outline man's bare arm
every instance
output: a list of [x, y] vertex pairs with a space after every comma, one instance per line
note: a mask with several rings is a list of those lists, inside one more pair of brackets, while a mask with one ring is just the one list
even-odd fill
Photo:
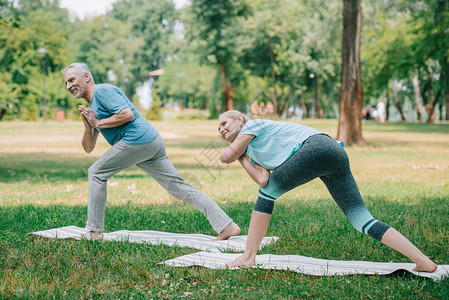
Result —
[[85, 127], [85, 130], [82, 139], [82, 145], [84, 150], [88, 153], [92, 152], [94, 150], [98, 136], [99, 132], [96, 129], [92, 128], [83, 115], [82, 117], [83, 123]]

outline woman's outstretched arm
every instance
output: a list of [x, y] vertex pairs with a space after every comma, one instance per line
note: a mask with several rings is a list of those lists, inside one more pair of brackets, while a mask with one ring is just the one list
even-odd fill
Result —
[[267, 185], [270, 175], [270, 171], [269, 171], [263, 167], [256, 163], [252, 164], [246, 157], [245, 155], [241, 155], [238, 160], [243, 167], [251, 178], [259, 185], [263, 187]]

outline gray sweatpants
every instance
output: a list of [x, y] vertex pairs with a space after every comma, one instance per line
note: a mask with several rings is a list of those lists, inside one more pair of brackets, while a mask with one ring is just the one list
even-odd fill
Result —
[[175, 197], [200, 210], [206, 217], [215, 231], [219, 233], [233, 221], [216, 203], [203, 193], [182, 179], [175, 168], [166, 155], [165, 145], [159, 133], [157, 137], [153, 142], [140, 145], [130, 145], [120, 141], [118, 142], [98, 159], [88, 170], [89, 185], [88, 219], [86, 228], [93, 231], [104, 231], [104, 217], [107, 198], [107, 180], [115, 174], [129, 167], [136, 165], [152, 177], [166, 190]]

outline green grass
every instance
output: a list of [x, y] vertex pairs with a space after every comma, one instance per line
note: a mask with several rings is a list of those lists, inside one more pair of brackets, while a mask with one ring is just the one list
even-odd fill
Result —
[[[28, 236], [29, 232], [71, 225], [83, 227], [86, 221], [87, 203], [87, 168], [109, 147], [102, 138], [92, 154], [83, 153], [80, 143], [83, 128], [81, 123], [67, 121], [63, 123], [0, 122], [0, 298], [178, 298], [182, 297], [205, 298], [334, 298], [379, 298], [442, 299], [449, 298], [449, 277], [438, 282], [403, 273], [386, 276], [367, 276], [363, 275], [318, 277], [287, 271], [250, 269], [234, 270], [211, 270], [204, 268], [174, 268], [157, 265], [161, 261], [198, 251], [194, 249], [125, 243], [53, 240]], [[365, 148], [355, 146], [347, 149], [354, 174], [366, 204], [374, 216], [398, 229], [438, 264], [449, 264], [449, 124], [388, 124], [364, 123], [364, 136], [369, 146]], [[409, 262], [405, 257], [354, 229], [335, 204], [320, 181], [315, 180], [277, 199], [268, 235], [281, 237], [279, 241], [261, 250], [260, 254], [294, 254], [328, 259]], [[258, 190], [238, 164], [226, 166], [218, 163], [218, 153], [225, 144], [218, 138], [216, 121], [172, 121], [152, 123], [165, 137], [168, 155], [183, 177], [214, 199], [242, 228], [242, 234], [247, 234], [250, 216]], [[108, 187], [108, 205], [106, 211], [106, 231], [127, 230], [156, 230], [173, 232], [215, 234], [205, 218], [201, 213], [171, 197], [152, 179], [136, 168], [130, 168], [111, 178], [112, 185]], [[335, 135], [338, 122], [334, 120], [306, 120], [305, 124]]]

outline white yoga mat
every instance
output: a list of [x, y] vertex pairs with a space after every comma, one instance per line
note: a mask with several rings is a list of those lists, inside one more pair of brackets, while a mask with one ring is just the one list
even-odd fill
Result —
[[[136, 231], [123, 230], [109, 233], [104, 233], [104, 241], [128, 241], [134, 243], [145, 243], [155, 245], [163, 244], [170, 246], [188, 247], [204, 251], [218, 252], [223, 251], [244, 251], [246, 244], [246, 240], [247, 236], [236, 236], [223, 241], [210, 241], [215, 237], [202, 234], [189, 234], [175, 233], [156, 231]], [[58, 238], [62, 239], [69, 238], [78, 238], [89, 230], [74, 226], [64, 227], [29, 233], [49, 238]], [[278, 237], [265, 237], [261, 244], [260, 249], [269, 244], [278, 240]]]
[[[255, 268], [285, 270], [290, 270], [298, 273], [319, 276], [350, 275], [348, 274], [385, 275], [390, 274], [400, 270], [405, 270], [413, 274], [423, 277], [439, 280], [444, 276], [449, 276], [449, 265], [439, 265], [436, 271], [432, 273], [412, 271], [416, 264], [410, 263], [391, 263], [363, 261], [343, 261], [320, 259], [296, 255], [277, 255], [265, 254], [256, 256], [256, 264]], [[177, 267], [200, 266], [215, 269], [222, 269], [226, 268], [225, 263], [230, 262], [242, 254], [221, 253], [199, 252], [172, 259], [159, 263], [169, 266]]]

